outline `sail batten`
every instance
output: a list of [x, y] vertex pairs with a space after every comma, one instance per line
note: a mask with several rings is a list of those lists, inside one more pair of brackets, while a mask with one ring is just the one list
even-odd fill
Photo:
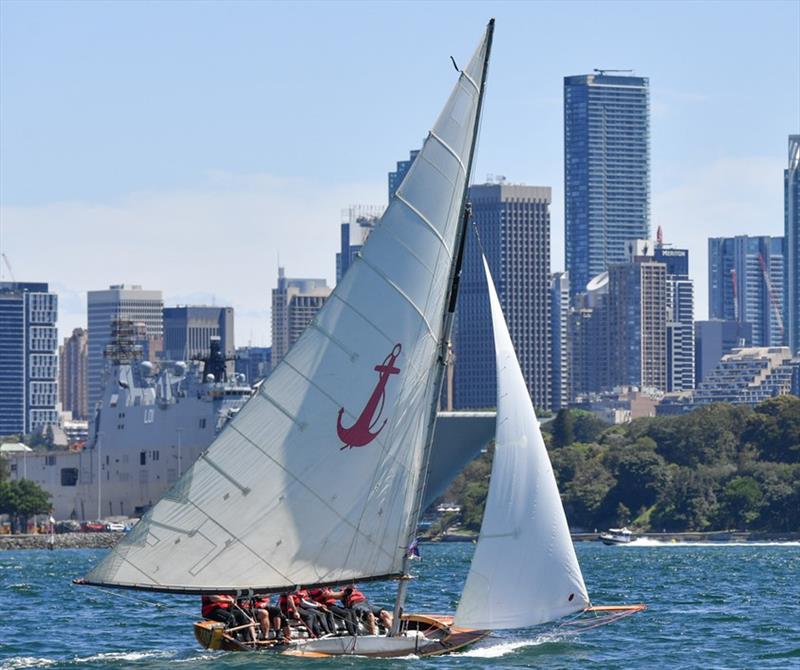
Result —
[[497, 421], [495, 445], [490, 482], [479, 539], [455, 618], [456, 626], [492, 630], [526, 627], [554, 620], [583, 609], [589, 605], [589, 599], [577, 560], [555, 478], [525, 382], [518, 362], [485, 257], [483, 262], [488, 288], [497, 363]]
[[460, 225], [479, 114], [479, 101], [491, 31], [487, 30], [466, 69], [479, 88], [475, 89], [460, 76], [411, 169], [360, 253], [315, 319], [257, 392], [228, 424], [205, 453], [87, 577], [92, 584], [188, 593], [230, 592], [252, 588], [275, 593], [298, 584], [330, 584], [400, 575], [403, 571], [404, 549], [415, 526], [441, 371], [441, 350], [449, 329], [447, 313], [454, 271], [454, 249], [461, 249]]

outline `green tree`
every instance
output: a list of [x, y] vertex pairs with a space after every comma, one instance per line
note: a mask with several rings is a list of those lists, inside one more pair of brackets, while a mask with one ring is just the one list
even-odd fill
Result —
[[721, 497], [720, 518], [723, 524], [736, 529], [745, 529], [758, 518], [763, 499], [763, 494], [758, 484], [751, 476], [738, 476], [729, 481], [725, 487]]
[[745, 441], [752, 443], [758, 450], [762, 459], [777, 462], [796, 463], [800, 462], [800, 399], [795, 396], [780, 396], [760, 403], [749, 418], [743, 436]]
[[0, 482], [0, 513], [9, 514], [12, 518], [12, 527], [15, 532], [26, 530], [29, 518], [34, 515], [48, 513], [51, 507], [50, 495], [34, 482], [26, 479]]
[[571, 445], [575, 440], [575, 434], [574, 430], [575, 420], [574, 416], [570, 410], [564, 409], [560, 409], [552, 421], [551, 434], [552, 432], [552, 446], [555, 448], [561, 448]]

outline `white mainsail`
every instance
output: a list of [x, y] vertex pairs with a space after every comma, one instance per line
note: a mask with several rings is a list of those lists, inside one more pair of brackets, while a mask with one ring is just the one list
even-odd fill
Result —
[[332, 583], [400, 574], [406, 545], [415, 523], [425, 454], [430, 433], [447, 323], [445, 312], [463, 228], [462, 211], [479, 115], [481, 92], [491, 38], [491, 23], [406, 177], [359, 256], [307, 330], [260, 389], [182, 479], [147, 513], [125, 540], [85, 578], [86, 583], [168, 591], [203, 592], [238, 589], [279, 590], [298, 584]]
[[586, 608], [590, 602], [576, 556], [552, 468], [485, 257], [483, 261], [488, 286], [497, 362], [497, 422], [495, 448], [490, 483], [480, 535], [462, 596], [456, 612], [455, 623], [460, 627], [492, 630], [525, 627], [551, 621]]

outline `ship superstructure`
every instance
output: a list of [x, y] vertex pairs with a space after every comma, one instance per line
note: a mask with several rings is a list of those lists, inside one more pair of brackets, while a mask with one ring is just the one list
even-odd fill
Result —
[[152, 363], [141, 359], [138, 349], [128, 336], [124, 324], [119, 327], [107, 352], [108, 363], [102, 399], [98, 404], [86, 447], [77, 451], [62, 450], [19, 454], [9, 459], [11, 478], [30, 478], [51, 494], [55, 518], [92, 519], [114, 517], [138, 517], [167, 491], [195, 461], [251, 396], [252, 390], [241, 375], [229, 379], [225, 373], [225, 357], [220, 351], [218, 338], [212, 339], [210, 356], [202, 360]]

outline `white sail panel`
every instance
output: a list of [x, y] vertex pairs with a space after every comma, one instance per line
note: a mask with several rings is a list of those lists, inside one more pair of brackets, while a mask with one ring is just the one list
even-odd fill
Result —
[[488, 285], [497, 363], [497, 430], [491, 477], [480, 535], [462, 596], [455, 617], [456, 625], [469, 628], [494, 630], [525, 627], [554, 620], [588, 607], [589, 599], [576, 556], [552, 468], [485, 258], [483, 260]]
[[437, 368], [442, 347], [444, 318], [467, 179], [466, 171], [477, 126], [479, 92], [470, 80], [481, 86], [487, 52], [486, 35], [457, 84], [410, 171], [360, 254], [315, 319], [267, 381], [173, 489], [149, 511], [126, 539], [86, 577], [89, 583], [169, 590], [206, 591], [255, 588], [276, 590], [292, 586], [400, 574], [405, 545], [411, 530], [436, 393]]

